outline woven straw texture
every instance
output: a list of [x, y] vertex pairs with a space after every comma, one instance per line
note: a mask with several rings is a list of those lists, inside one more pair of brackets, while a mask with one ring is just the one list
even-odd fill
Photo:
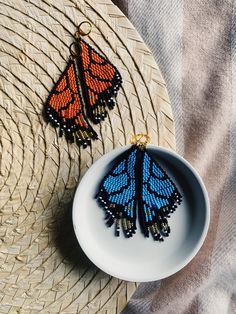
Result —
[[[125, 282], [109, 276], [98, 269], [87, 259], [79, 247], [73, 233], [71, 214], [73, 195], [80, 179], [93, 162], [116, 147], [126, 144], [134, 133], [147, 132], [151, 135], [153, 143], [175, 149], [174, 124], [166, 87], [160, 72], [150, 52], [131, 24], [110, 0], [66, 0], [62, 1], [36, 0], [25, 1], [5, 0], [1, 1], [0, 42], [0, 84], [1, 88], [0, 101], [0, 190], [0, 243], [0, 313], [120, 313], [137, 287], [136, 283]], [[43, 106], [48, 94], [68, 61], [70, 45], [77, 25], [85, 19], [93, 24], [93, 31], [86, 40], [110, 59], [119, 68], [124, 80], [123, 87], [118, 96], [118, 106], [110, 112], [107, 120], [100, 126], [94, 127], [100, 138], [88, 149], [84, 150], [67, 143], [64, 138], [59, 138], [54, 128], [45, 122], [42, 115]]]

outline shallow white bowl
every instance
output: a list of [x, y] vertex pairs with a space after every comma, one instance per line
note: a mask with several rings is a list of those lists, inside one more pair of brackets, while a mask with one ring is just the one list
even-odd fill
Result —
[[151, 145], [148, 146], [148, 150], [173, 180], [183, 197], [183, 201], [181, 204], [168, 220], [171, 228], [170, 236], [163, 242], [159, 242], [153, 241], [152, 237], [146, 238], [141, 234], [138, 223], [136, 233], [133, 237], [128, 239], [123, 236], [122, 231], [120, 237], [114, 237], [114, 225], [110, 228], [106, 227], [104, 218], [105, 216], [104, 210], [99, 206], [95, 198], [99, 184], [107, 172], [113, 160], [120, 154], [130, 147], [128, 146], [116, 149], [105, 155], [93, 164], [84, 176], [79, 185], [76, 192], [73, 205], [73, 224], [76, 236], [82, 249], [91, 261], [97, 266], [105, 272], [118, 278], [130, 281], [143, 282], [158, 280], [174, 274], [190, 262], [199, 250], [203, 243], [207, 233], [210, 217], [210, 208], [207, 193], [203, 183], [200, 177], [191, 165], [184, 159], [172, 151]]

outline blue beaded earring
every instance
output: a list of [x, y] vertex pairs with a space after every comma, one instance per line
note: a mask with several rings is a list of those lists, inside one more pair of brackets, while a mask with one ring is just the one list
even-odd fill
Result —
[[131, 141], [133, 145], [114, 162], [114, 165], [104, 178], [100, 184], [96, 198], [100, 205], [105, 211], [105, 219], [108, 227], [115, 226], [115, 235], [120, 236], [120, 229], [123, 229], [124, 235], [128, 238], [132, 237], [136, 232], [136, 219], [138, 215], [141, 231], [145, 237], [149, 237], [150, 232], [154, 240], [159, 241], [164, 241], [164, 237], [169, 236], [170, 230], [168, 223], [168, 219], [182, 201], [182, 197], [174, 183], [158, 163], [154, 159], [146, 148], [146, 146], [150, 141], [149, 135], [139, 134], [133, 137]]

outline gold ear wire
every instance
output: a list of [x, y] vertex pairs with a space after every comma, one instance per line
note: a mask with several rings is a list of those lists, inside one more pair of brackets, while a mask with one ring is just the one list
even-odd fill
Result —
[[147, 134], [139, 133], [141, 134], [136, 134], [131, 137], [130, 143], [134, 145], [143, 146], [145, 146], [150, 143], [151, 139], [149, 135]]
[[77, 57], [78, 55], [76, 51], [75, 50], [74, 48], [73, 50], [73, 45], [74, 47], [76, 43], [74, 41], [69, 47], [69, 49], [72, 59]]
[[[92, 30], [92, 25], [91, 23], [87, 21], [84, 21], [80, 23], [78, 27], [78, 31], [76, 31], [75, 36], [77, 38], [79, 38], [81, 36], [86, 36], [90, 34]], [[88, 30], [86, 31], [83, 30], [82, 27], [84, 25], [87, 24], [88, 26]]]

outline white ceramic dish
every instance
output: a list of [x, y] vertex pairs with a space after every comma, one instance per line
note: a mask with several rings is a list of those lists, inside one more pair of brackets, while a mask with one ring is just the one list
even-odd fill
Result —
[[105, 272], [118, 278], [130, 281], [143, 282], [152, 281], [164, 278], [177, 272], [190, 262], [199, 250], [203, 243], [207, 233], [210, 217], [210, 211], [208, 198], [206, 190], [202, 181], [198, 174], [188, 162], [174, 152], [151, 145], [148, 148], [161, 166], [166, 170], [168, 175], [173, 179], [183, 197], [183, 201], [169, 219], [169, 224], [171, 228], [170, 236], [163, 242], [155, 242], [151, 238], [146, 238], [141, 234], [138, 223], [138, 229], [133, 237], [128, 239], [123, 236], [122, 231], [120, 237], [114, 237], [114, 226], [110, 228], [106, 227], [104, 219], [105, 215], [103, 210], [97, 203], [94, 197], [100, 182], [107, 172], [107, 166], [121, 153], [130, 146], [119, 148], [105, 155], [91, 166], [81, 181], [76, 192], [73, 205], [73, 224], [76, 236], [82, 249], [91, 261], [97, 266]]

